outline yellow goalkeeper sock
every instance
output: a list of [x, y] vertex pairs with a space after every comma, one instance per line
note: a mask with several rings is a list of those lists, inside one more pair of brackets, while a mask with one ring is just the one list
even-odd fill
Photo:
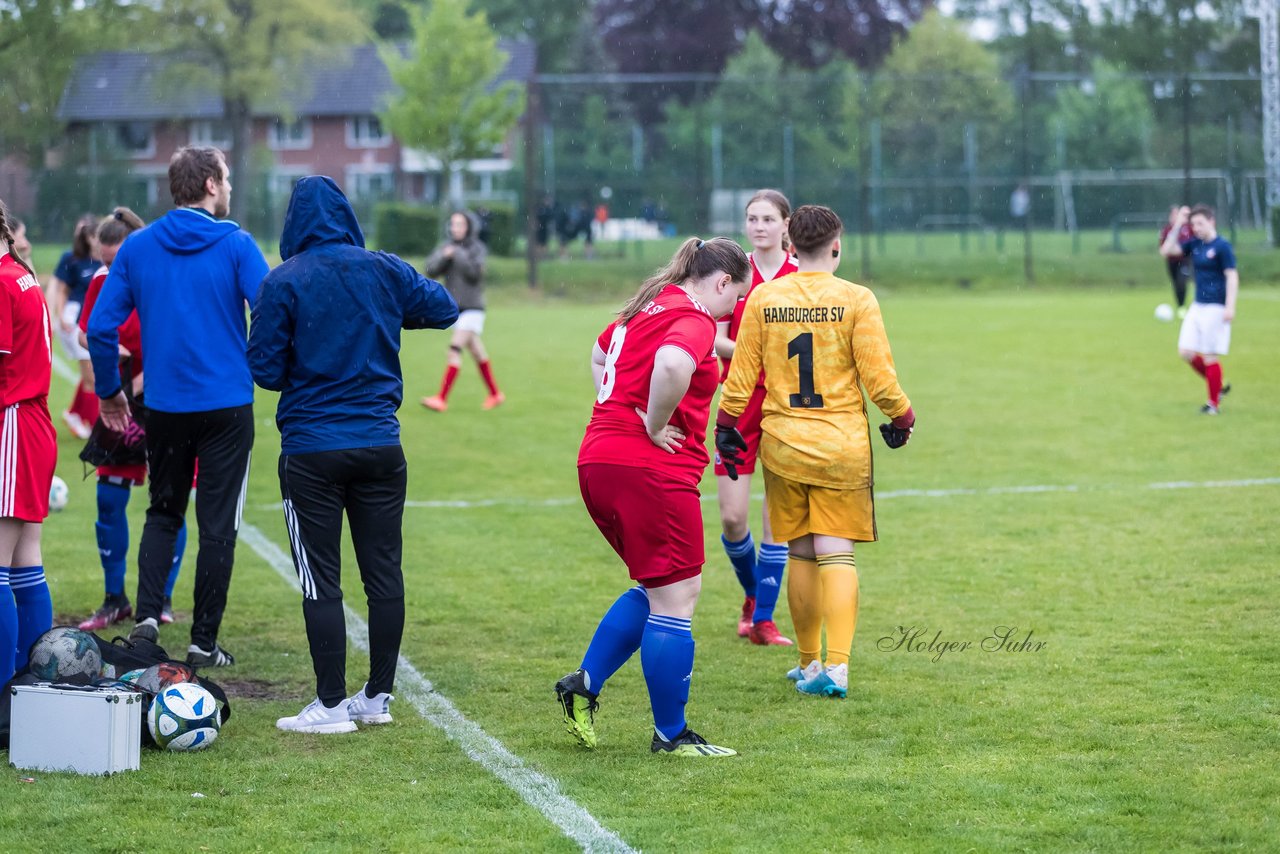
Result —
[[828, 667], [848, 663], [856, 628], [858, 604], [858, 579], [853, 552], [819, 555], [816, 562], [819, 568], [823, 620], [825, 624], [827, 639], [827, 654], [826, 663]]
[[788, 560], [787, 576], [787, 591], [789, 607], [796, 638], [797, 649], [801, 668], [805, 667], [821, 655], [822, 607], [821, 583], [818, 564], [813, 558], [804, 558], [791, 555]]

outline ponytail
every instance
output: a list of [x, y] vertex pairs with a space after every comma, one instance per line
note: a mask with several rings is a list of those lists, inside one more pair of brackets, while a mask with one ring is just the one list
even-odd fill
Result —
[[101, 224], [97, 228], [97, 237], [100, 243], [109, 246], [118, 246], [132, 233], [144, 227], [145, 223], [137, 214], [127, 207], [120, 206], [115, 208], [111, 214], [102, 220]]
[[701, 279], [717, 272], [727, 273], [733, 281], [750, 281], [750, 262], [739, 244], [727, 238], [719, 237], [704, 241], [696, 237], [690, 237], [680, 246], [669, 263], [646, 279], [634, 296], [626, 303], [618, 315], [618, 324], [624, 325], [656, 298], [667, 284], [682, 284], [688, 281]]
[[85, 214], [77, 221], [74, 232], [72, 252], [75, 257], [88, 260], [92, 255], [92, 248], [91, 239], [95, 235], [98, 225], [98, 218], [92, 214]]
[[5, 246], [8, 253], [16, 262], [34, 276], [34, 271], [18, 254], [14, 245], [14, 234], [15, 228], [14, 223], [3, 200], [0, 198], [0, 242]]

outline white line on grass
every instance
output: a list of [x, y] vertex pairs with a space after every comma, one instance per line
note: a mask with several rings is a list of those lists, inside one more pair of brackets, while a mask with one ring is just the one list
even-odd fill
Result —
[[[943, 498], [1016, 494], [1100, 492], [1108, 491], [1243, 488], [1280, 485], [1280, 477], [1228, 480], [1156, 482], [1134, 486], [1112, 484], [1092, 485], [1058, 484], [1018, 485], [978, 488], [947, 488], [893, 490], [875, 494], [877, 500], [909, 498]], [[516, 498], [498, 499], [405, 501], [406, 508], [461, 509], [477, 509], [501, 507], [549, 508], [580, 505], [582, 499], [574, 497], [538, 500]], [[281, 504], [277, 502], [258, 505], [262, 509], [281, 509]], [[703, 504], [717, 501], [716, 495], [702, 495]], [[763, 499], [762, 493], [753, 493], [752, 499]]]
[[[621, 838], [601, 825], [589, 812], [562, 793], [554, 780], [530, 768], [499, 741], [468, 719], [423, 676], [402, 654], [398, 659], [397, 676], [399, 693], [412, 703], [421, 716], [460, 746], [466, 755], [500, 780], [586, 851], [636, 853]], [[290, 557], [253, 524], [242, 523], [238, 536], [295, 589], [301, 589]], [[367, 623], [343, 602], [349, 640], [358, 649], [367, 653], [369, 648]], [[80, 377], [56, 354], [52, 359], [54, 372], [71, 383], [78, 383]], [[416, 502], [421, 506], [443, 507], [456, 506], [457, 502]]]
[[[460, 746], [466, 755], [500, 780], [586, 851], [617, 852], [635, 852], [621, 838], [604, 827], [586, 810], [561, 792], [555, 780], [530, 768], [499, 741], [468, 719], [423, 676], [402, 654], [397, 667], [397, 692], [410, 701], [423, 718]], [[297, 590], [298, 580], [290, 557], [253, 524], [244, 523], [238, 535], [268, 564]], [[344, 603], [349, 641], [359, 650], [369, 652], [368, 625]]]

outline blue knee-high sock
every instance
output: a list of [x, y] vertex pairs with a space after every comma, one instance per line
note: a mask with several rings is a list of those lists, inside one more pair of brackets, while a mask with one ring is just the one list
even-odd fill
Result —
[[10, 582], [16, 607], [18, 627], [15, 669], [26, 667], [29, 649], [38, 637], [52, 627], [53, 613], [50, 592], [45, 578], [43, 566], [15, 567], [11, 570]]
[[642, 667], [648, 689], [656, 731], [670, 742], [686, 729], [685, 711], [691, 683], [695, 644], [691, 634], [691, 620], [651, 614], [646, 623], [641, 644]]
[[124, 586], [127, 569], [127, 555], [129, 543], [129, 531], [126, 510], [131, 492], [131, 487], [99, 482], [97, 486], [97, 499], [98, 517], [95, 527], [99, 552], [104, 574], [105, 592], [112, 596], [124, 596]]
[[175, 544], [174, 557], [165, 588], [165, 597], [170, 599], [179, 575], [187, 541], [187, 529], [185, 521], [178, 532]]
[[586, 688], [595, 693], [599, 693], [608, 679], [639, 649], [649, 613], [649, 601], [644, 588], [637, 586], [628, 590], [619, 597], [603, 617], [585, 653], [581, 666], [586, 675]]
[[18, 620], [16, 606], [9, 583], [10, 571], [9, 567], [0, 567], [0, 684], [8, 682], [16, 672], [15, 663], [18, 633]]
[[784, 544], [776, 544], [765, 542], [760, 545], [756, 569], [756, 606], [752, 621], [757, 623], [773, 619], [774, 610], [780, 593], [782, 581], [788, 555], [788, 546]]
[[756, 560], [755, 545], [750, 530], [742, 540], [736, 542], [730, 541], [722, 534], [721, 538], [724, 549], [729, 558], [739, 582], [746, 596], [753, 597], [757, 596], [756, 585]]

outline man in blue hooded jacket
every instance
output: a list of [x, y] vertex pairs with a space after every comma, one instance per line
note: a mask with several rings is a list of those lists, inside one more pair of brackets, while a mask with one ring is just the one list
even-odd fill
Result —
[[[389, 704], [404, 623], [401, 529], [407, 474], [396, 413], [404, 396], [399, 354], [401, 329], [447, 328], [456, 321], [459, 308], [446, 290], [394, 255], [364, 250], [364, 237], [349, 202], [330, 178], [313, 176], [297, 182], [286, 213], [280, 248], [283, 263], [266, 277], [252, 311], [248, 360], [254, 380], [263, 388], [281, 391], [276, 419], [281, 435], [279, 474], [285, 519], [303, 595], [303, 611], [316, 678], [317, 698], [297, 715], [279, 719], [277, 726], [286, 731], [333, 733], [354, 731], [357, 722], [377, 724], [390, 722]], [[365, 688], [346, 698], [346, 637], [340, 581], [340, 540], [345, 510], [368, 606], [370, 669]]]
[[246, 356], [245, 304], [253, 300], [269, 265], [251, 236], [228, 219], [231, 186], [225, 156], [216, 148], [188, 146], [174, 152], [168, 172], [175, 210], [128, 237], [120, 248], [88, 324], [87, 334], [104, 425], [123, 434], [129, 428], [129, 408], [118, 371], [118, 327], [136, 307], [146, 359], [144, 386], [150, 501], [139, 549], [136, 624], [130, 636], [155, 641], [176, 539], [187, 509], [197, 458], [201, 461], [196, 513], [199, 532], [191, 639], [187, 660], [193, 666], [227, 666], [235, 661], [217, 642], [233, 567], [235, 545], [244, 501], [253, 437], [253, 387]]

